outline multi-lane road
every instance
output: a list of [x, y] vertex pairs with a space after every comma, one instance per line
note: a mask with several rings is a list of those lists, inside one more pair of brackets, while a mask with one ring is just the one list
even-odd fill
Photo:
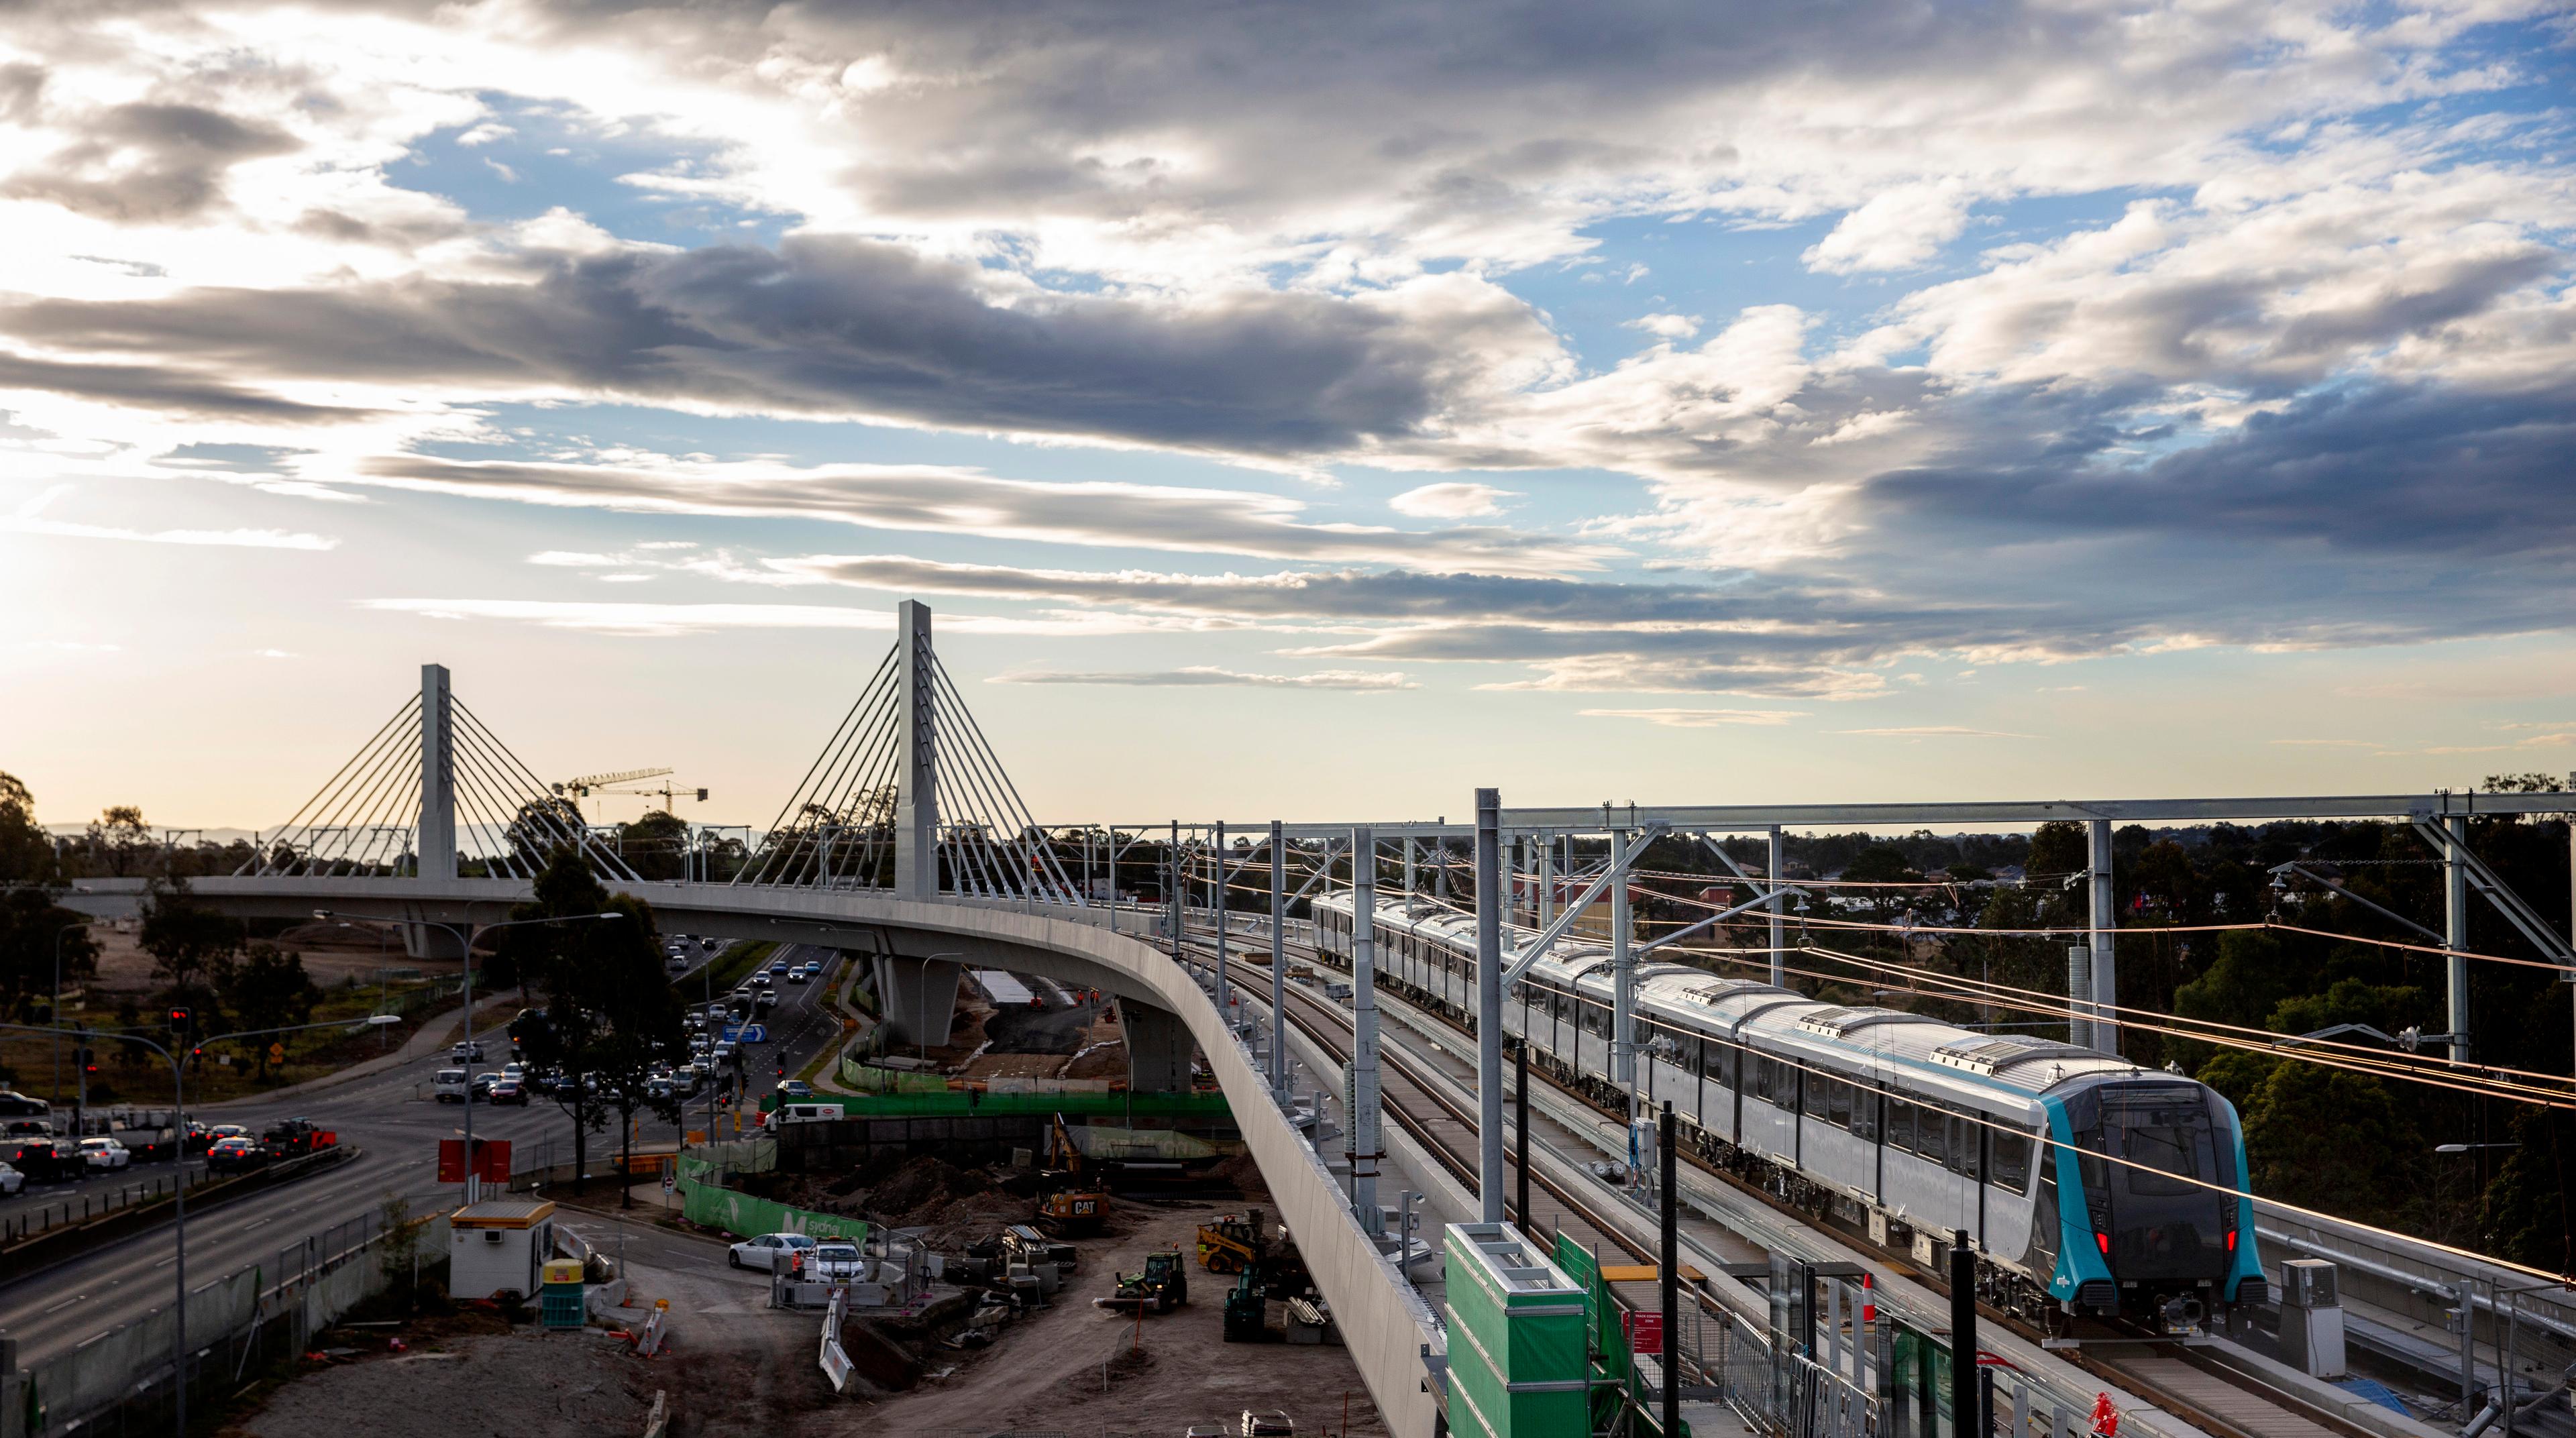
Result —
[[[436, 1142], [461, 1133], [461, 1109], [430, 1099], [431, 1076], [449, 1060], [440, 1052], [338, 1086], [277, 1100], [249, 1099], [190, 1112], [207, 1123], [241, 1123], [256, 1131], [282, 1117], [308, 1116], [363, 1152], [358, 1159], [279, 1188], [212, 1209], [188, 1221], [186, 1262], [191, 1289], [253, 1264], [274, 1264], [279, 1255], [402, 1196], [418, 1214], [460, 1201], [459, 1187], [435, 1182]], [[176, 1228], [165, 1224], [143, 1235], [0, 1286], [0, 1335], [18, 1339], [21, 1365], [32, 1366], [170, 1302], [177, 1254]], [[772, 957], [796, 965], [819, 958], [827, 967], [814, 983], [778, 985], [784, 997], [764, 1018], [769, 1039], [751, 1049], [744, 1065], [751, 1093], [766, 1092], [782, 1063], [792, 1074], [841, 1031], [827, 998], [840, 974], [837, 950], [783, 946]], [[572, 1121], [553, 1101], [538, 1095], [525, 1108], [475, 1106], [475, 1136], [512, 1140], [514, 1169], [533, 1169], [545, 1158], [567, 1163], [573, 1152]], [[608, 1174], [619, 1143], [612, 1128], [589, 1136], [590, 1169]], [[86, 1183], [91, 1190], [167, 1176], [168, 1164], [150, 1164]], [[674, 1125], [649, 1120], [638, 1141], [666, 1145], [678, 1136]], [[495, 1069], [509, 1042], [498, 1026], [479, 1034]], [[691, 1100], [683, 1120], [691, 1128], [706, 1128], [704, 1101]], [[674, 980], [684, 997], [703, 986], [695, 970]]]

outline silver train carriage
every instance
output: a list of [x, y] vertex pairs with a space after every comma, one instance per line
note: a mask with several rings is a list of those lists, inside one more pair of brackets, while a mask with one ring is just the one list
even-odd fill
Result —
[[[2241, 1129], [2232, 1104], [2202, 1084], [2083, 1048], [2020, 1035], [1981, 1033], [1894, 1009], [1830, 1005], [1763, 982], [1728, 979], [1685, 965], [1647, 961], [1637, 966], [1637, 1094], [1645, 1113], [1671, 1099], [1685, 1144], [1706, 1161], [1756, 1180], [1784, 1198], [1829, 1211], [1883, 1243], [1965, 1229], [1976, 1241], [1988, 1298], [2028, 1318], [2062, 1312], [2130, 1316], [2169, 1329], [2191, 1326], [2225, 1305], [2265, 1301]], [[1606, 944], [1563, 938], [1505, 997], [1505, 1028], [1543, 1071], [1617, 1109], [1626, 1096], [1610, 1078], [1611, 956]], [[1476, 959], [1473, 918], [1427, 903], [1380, 899], [1372, 916], [1376, 982], [1411, 1002], [1473, 1027]], [[1319, 949], [1342, 968], [1350, 964], [1353, 898], [1346, 892], [1313, 901]], [[1533, 936], [1507, 930], [1506, 953]]]

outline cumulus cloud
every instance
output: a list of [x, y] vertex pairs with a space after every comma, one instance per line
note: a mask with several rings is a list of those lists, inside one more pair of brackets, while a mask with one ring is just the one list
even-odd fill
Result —
[[1805, 251], [1802, 258], [1811, 269], [1837, 274], [1900, 269], [1921, 263], [1964, 230], [1970, 194], [1962, 180], [1953, 177], [1939, 182], [1903, 185], [1882, 192], [1846, 215], [1822, 241]]
[[1299, 674], [1269, 674], [1241, 672], [1214, 666], [1192, 666], [1160, 671], [1020, 671], [993, 676], [990, 682], [1013, 684], [1074, 685], [1137, 687], [1243, 687], [1312, 689], [1351, 692], [1380, 692], [1420, 688], [1399, 672], [1325, 670]]

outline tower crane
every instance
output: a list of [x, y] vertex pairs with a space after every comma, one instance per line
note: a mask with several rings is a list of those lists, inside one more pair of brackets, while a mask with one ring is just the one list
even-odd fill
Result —
[[[676, 798], [693, 791], [669, 784], [666, 778], [677, 771], [665, 765], [584, 776], [552, 785], [554, 793], [578, 800], [598, 795], [623, 794], [664, 797], [667, 811], [674, 809]], [[656, 778], [666, 779], [660, 786], [616, 787]], [[710, 793], [706, 788], [695, 788], [695, 801], [704, 802]]]

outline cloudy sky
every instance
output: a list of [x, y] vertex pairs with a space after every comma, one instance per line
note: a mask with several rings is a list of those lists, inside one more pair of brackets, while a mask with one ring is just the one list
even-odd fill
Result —
[[426, 659], [544, 775], [666, 764], [717, 793], [700, 818], [765, 820], [876, 662], [899, 596], [933, 603], [948, 664], [1042, 815], [1456, 815], [1477, 783], [1549, 803], [2407, 790], [2576, 764], [2576, 663], [2568, 655], [2576, 387], [2576, 71], [2566, 10], [2499, 0], [2357, 5], [2057, 4], [944, 4], [33, 0], [0, 19], [0, 757], [58, 821], [124, 801], [175, 824], [272, 825], [398, 705]]

